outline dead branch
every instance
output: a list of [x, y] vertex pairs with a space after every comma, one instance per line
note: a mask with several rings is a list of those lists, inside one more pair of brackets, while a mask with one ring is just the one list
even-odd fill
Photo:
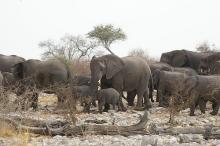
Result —
[[63, 121], [50, 122], [50, 123], [45, 122], [36, 120], [28, 119], [22, 119], [23, 122], [24, 121], [28, 121], [28, 125], [23, 125], [27, 122], [23, 123], [18, 121], [22, 121], [17, 117], [0, 116], [0, 120], [5, 119], [4, 121], [9, 123], [13, 123], [13, 124], [16, 128], [17, 129], [23, 131], [28, 131], [32, 133], [40, 134], [45, 135], [65, 135], [69, 136], [74, 135], [82, 135], [89, 132], [90, 133], [97, 134], [116, 135], [118, 134], [128, 136], [128, 135], [139, 134], [146, 134], [148, 133], [144, 130], [147, 123], [149, 119], [148, 118], [148, 111], [145, 111], [145, 112], [140, 122], [134, 125], [128, 126], [105, 125], [94, 125], [86, 124], [78, 126], [72, 126], [69, 122]]

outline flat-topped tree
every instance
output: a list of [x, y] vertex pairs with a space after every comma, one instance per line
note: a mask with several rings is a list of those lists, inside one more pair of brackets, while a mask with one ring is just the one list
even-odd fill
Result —
[[93, 30], [88, 33], [89, 38], [95, 39], [105, 48], [112, 54], [114, 54], [111, 50], [110, 48], [111, 44], [115, 42], [120, 40], [124, 40], [126, 39], [126, 35], [125, 34], [122, 30], [121, 28], [115, 28], [113, 25], [109, 24], [110, 25], [101, 25], [95, 26]]

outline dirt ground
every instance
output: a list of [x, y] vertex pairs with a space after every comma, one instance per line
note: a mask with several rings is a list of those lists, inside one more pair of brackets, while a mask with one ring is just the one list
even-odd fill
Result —
[[[64, 136], [56, 136], [52, 137], [39, 135], [26, 132], [15, 134], [13, 130], [7, 130], [7, 127], [1, 126], [0, 133], [0, 146], [120, 146], [141, 146], [150, 145], [154, 146], [177, 145], [181, 145], [185, 146], [192, 145], [192, 146], [199, 145], [209, 146], [220, 145], [220, 140], [210, 139], [212, 140], [205, 140], [202, 135], [196, 134], [184, 134], [169, 136], [171, 135], [135, 135], [126, 137], [119, 135], [112, 136], [108, 135], [95, 135], [90, 132], [86, 132], [81, 136], [68, 137]], [[88, 120], [102, 120], [106, 122], [103, 124], [110, 125], [114, 124], [117, 125], [131, 125], [136, 123], [140, 120], [140, 116], [143, 115], [143, 111], [136, 111], [131, 108], [133, 107], [128, 107], [128, 112], [116, 112], [111, 110], [107, 113], [100, 114], [98, 113], [80, 113], [76, 114], [77, 121], [75, 125], [80, 125], [84, 123]], [[56, 96], [50, 95], [42, 94], [39, 100], [40, 107], [38, 111], [31, 110], [23, 112], [11, 112], [7, 114], [12, 115], [23, 116], [31, 118], [51, 121], [60, 119], [61, 120], [68, 118], [69, 115], [65, 113], [65, 110], [61, 110], [56, 108], [57, 100]], [[212, 116], [208, 113], [211, 111], [209, 104], [206, 114], [201, 114], [198, 108], [195, 113], [197, 115], [193, 117], [189, 117], [189, 109], [183, 110], [179, 114], [175, 116], [176, 126], [177, 127], [198, 126], [203, 125], [212, 124], [216, 126], [220, 126], [220, 118], [219, 114], [216, 116]], [[153, 103], [153, 107], [149, 111], [150, 115], [150, 119], [146, 127], [147, 131], [149, 127], [152, 123], [163, 125], [169, 125], [169, 113], [168, 109], [162, 108], [157, 106], [157, 103]], [[78, 106], [78, 111], [82, 110], [82, 107]]]

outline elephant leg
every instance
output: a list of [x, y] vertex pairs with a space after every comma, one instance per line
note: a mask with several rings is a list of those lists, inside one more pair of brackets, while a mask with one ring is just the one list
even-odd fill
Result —
[[195, 116], [194, 111], [195, 113], [196, 104], [197, 104], [199, 99], [197, 95], [194, 93], [193, 92], [192, 96], [189, 97], [191, 101], [190, 106], [190, 116]]
[[115, 110], [115, 103], [112, 104], [113, 110]]
[[205, 114], [206, 105], [206, 101], [202, 99], [201, 99], [198, 104], [199, 104], [200, 111], [204, 114]]
[[131, 91], [127, 92], [127, 101], [129, 106], [134, 106], [134, 99], [136, 95], [136, 91]]
[[109, 108], [110, 110], [110, 105], [107, 103], [104, 104], [104, 108], [103, 112], [108, 112]]
[[212, 104], [213, 111], [209, 114], [213, 115], [217, 115], [219, 108], [220, 104], [219, 106], [219, 103], [215, 102]]
[[157, 91], [156, 98], [156, 102], [159, 102], [158, 89]]
[[145, 109], [153, 108], [152, 107], [152, 106], [150, 102], [148, 94], [148, 90], [145, 91], [143, 97], [144, 95], [144, 103]]

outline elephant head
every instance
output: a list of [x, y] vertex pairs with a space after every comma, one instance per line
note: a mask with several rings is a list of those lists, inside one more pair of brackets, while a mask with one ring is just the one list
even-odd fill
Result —
[[98, 90], [98, 83], [100, 79], [104, 76], [106, 76], [106, 79], [110, 79], [116, 74], [122, 70], [124, 66], [124, 61], [123, 63], [122, 59], [115, 55], [104, 55], [104, 56], [96, 58], [97, 57], [93, 57], [90, 63], [91, 75], [91, 83], [93, 94]]
[[186, 64], [188, 60], [187, 59], [187, 55], [185, 51], [186, 50], [175, 50], [170, 52], [164, 53], [163, 53], [161, 57], [160, 62], [163, 62], [171, 65], [175, 67], [182, 67]]

